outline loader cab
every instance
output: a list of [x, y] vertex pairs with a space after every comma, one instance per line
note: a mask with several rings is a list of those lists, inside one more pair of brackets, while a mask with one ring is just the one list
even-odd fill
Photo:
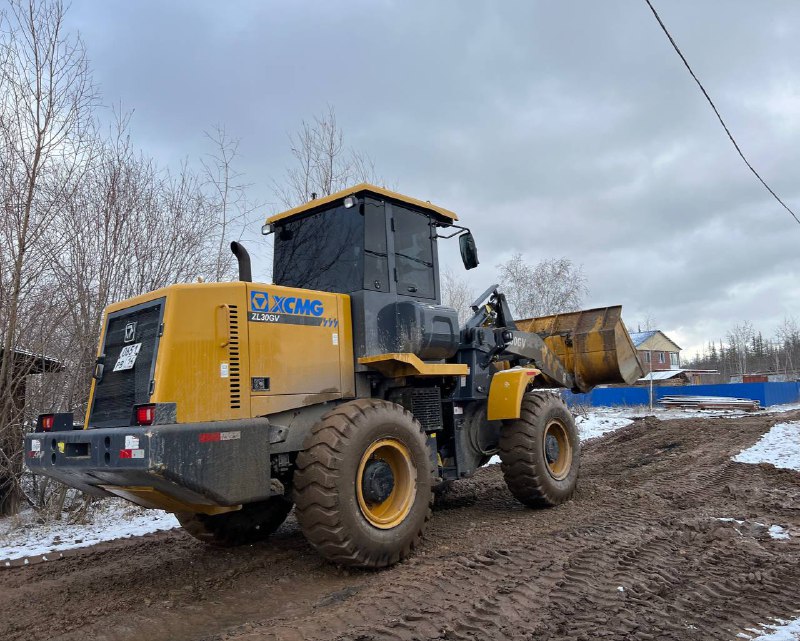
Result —
[[[419, 356], [440, 359], [454, 352], [457, 344], [458, 328], [455, 311], [440, 306], [441, 298], [437, 241], [437, 229], [452, 226], [457, 217], [454, 213], [440, 207], [368, 184], [363, 184], [321, 199], [316, 199], [267, 220], [266, 231], [273, 233], [274, 243], [273, 281], [278, 285], [347, 294], [351, 297], [356, 357], [399, 351], [409, 351]], [[417, 333], [421, 325], [424, 331], [446, 335], [446, 349], [427, 349], [409, 344], [402, 336]]]
[[437, 227], [449, 226], [456, 217], [452, 212], [369, 185], [360, 185], [351, 190], [309, 202], [302, 206], [271, 218], [268, 222], [274, 233], [274, 259], [273, 276], [275, 284], [338, 293], [351, 293], [363, 290], [395, 294], [421, 300], [439, 302], [441, 298], [438, 279]]

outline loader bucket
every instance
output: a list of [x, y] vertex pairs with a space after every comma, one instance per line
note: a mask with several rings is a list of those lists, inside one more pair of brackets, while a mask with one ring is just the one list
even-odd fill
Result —
[[563, 363], [566, 369], [574, 375], [577, 388], [583, 392], [591, 390], [595, 385], [622, 383], [630, 384], [642, 377], [644, 373], [632, 341], [621, 319], [621, 306], [608, 307], [515, 321], [520, 330], [538, 334]]

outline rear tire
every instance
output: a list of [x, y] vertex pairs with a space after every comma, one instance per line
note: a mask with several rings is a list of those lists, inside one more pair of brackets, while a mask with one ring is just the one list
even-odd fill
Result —
[[501, 467], [507, 486], [517, 500], [529, 507], [551, 507], [567, 501], [573, 494], [577, 483], [580, 454], [580, 442], [574, 419], [560, 396], [549, 392], [526, 394], [523, 399], [520, 419], [504, 421], [501, 429], [500, 446]]
[[419, 543], [431, 514], [434, 472], [425, 432], [411, 413], [394, 403], [375, 399], [362, 399], [342, 404], [324, 416], [314, 427], [297, 459], [293, 481], [297, 520], [308, 541], [327, 560], [341, 565], [365, 568], [380, 568], [392, 565], [408, 556]]
[[282, 496], [274, 496], [266, 500], [243, 505], [240, 510], [216, 515], [208, 515], [200, 513], [180, 512], [174, 514], [185, 531], [195, 538], [208, 544], [219, 547], [230, 547], [253, 543], [263, 540], [276, 531], [285, 520], [292, 508], [292, 501]]

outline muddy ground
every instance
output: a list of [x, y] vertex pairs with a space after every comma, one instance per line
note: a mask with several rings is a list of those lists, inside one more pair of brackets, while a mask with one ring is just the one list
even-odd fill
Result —
[[[0, 571], [0, 640], [103, 639], [122, 641], [355, 639], [360, 640], [465, 639], [735, 639], [739, 632], [777, 617], [800, 617], [800, 473], [731, 462], [729, 457], [756, 442], [774, 423], [800, 419], [800, 412], [733, 419], [643, 420], [585, 446], [579, 489], [574, 500], [554, 510], [532, 511], [516, 503], [504, 486], [498, 465], [487, 468], [446, 495], [437, 507], [423, 547], [409, 561], [384, 572], [344, 571], [323, 563], [304, 541], [292, 517], [269, 543], [232, 550], [211, 550], [177, 530], [75, 551], [62, 560]], [[789, 540], [772, 540], [765, 526], [780, 524], [794, 534]], [[742, 519], [742, 525], [718, 517]]]

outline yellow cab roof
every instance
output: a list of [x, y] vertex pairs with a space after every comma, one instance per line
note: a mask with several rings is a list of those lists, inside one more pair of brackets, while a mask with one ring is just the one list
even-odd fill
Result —
[[402, 202], [431, 212], [452, 221], [458, 220], [457, 215], [453, 212], [425, 201], [420, 200], [367, 183], [362, 183], [321, 198], [315, 199], [284, 212], [273, 215], [265, 221], [269, 224], [299, 216], [351, 195], [355, 196], [362, 193], [367, 193], [388, 199]]

